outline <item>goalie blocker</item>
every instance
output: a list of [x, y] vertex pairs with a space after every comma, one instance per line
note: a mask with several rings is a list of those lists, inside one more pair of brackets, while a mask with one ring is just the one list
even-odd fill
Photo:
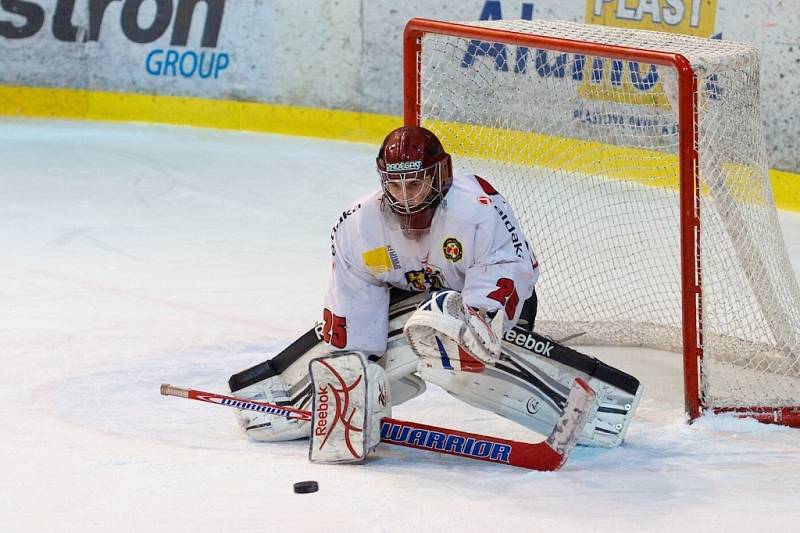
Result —
[[[635, 377], [519, 325], [503, 334], [499, 357], [494, 363], [462, 359], [457, 348], [451, 363], [468, 362], [460, 369], [437, 368], [432, 365], [420, 364], [403, 333], [403, 327], [426, 295], [393, 289], [390, 310], [390, 329], [387, 353], [381, 358], [371, 357], [385, 367], [393, 405], [397, 405], [422, 393], [426, 386], [419, 376], [444, 388], [453, 395], [471, 405], [497, 413], [541, 434], [548, 436], [562, 413], [575, 378], [583, 378], [597, 392], [599, 407], [583, 429], [578, 445], [614, 447], [623, 441], [641, 395], [641, 385]], [[264, 399], [264, 385], [277, 380], [286, 394], [276, 403], [302, 409], [310, 407], [313, 389], [307, 368], [311, 360], [327, 354], [327, 346], [322, 343], [318, 324], [272, 359], [233, 375], [229, 381], [230, 390], [242, 397]], [[304, 420], [288, 421], [292, 428], [285, 431], [286, 421], [277, 421], [282, 431], [272, 432], [270, 426], [277, 417], [251, 412], [243, 421], [241, 412], [240, 423], [250, 437], [259, 440], [282, 440], [310, 436], [310, 426]], [[472, 365], [478, 372], [468, 371]]]
[[344, 352], [325, 357], [314, 359], [309, 363], [309, 372], [313, 392], [311, 437], [309, 448], [309, 458], [311, 462], [328, 463], [356, 463], [364, 461], [368, 453], [376, 448], [381, 439], [381, 419], [391, 417], [391, 405], [387, 380], [383, 368], [374, 363], [369, 363], [364, 354], [357, 352]]

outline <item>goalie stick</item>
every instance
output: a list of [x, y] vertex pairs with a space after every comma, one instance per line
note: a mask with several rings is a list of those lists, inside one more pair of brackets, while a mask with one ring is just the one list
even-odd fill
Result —
[[[542, 471], [553, 471], [561, 468], [574, 448], [582, 429], [596, 408], [594, 390], [583, 380], [577, 377], [569, 395], [566, 406], [552, 433], [543, 442], [533, 443], [512, 440], [391, 418], [383, 418], [381, 424], [381, 442], [433, 452]], [[299, 420], [311, 421], [311, 412], [264, 402], [162, 384], [160, 390], [162, 395], [173, 396], [242, 409], [251, 410]]]

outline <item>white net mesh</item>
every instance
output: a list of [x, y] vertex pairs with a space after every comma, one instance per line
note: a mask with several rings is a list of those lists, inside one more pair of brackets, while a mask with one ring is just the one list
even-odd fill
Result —
[[[647, 346], [676, 351], [682, 350], [679, 239], [677, 86], [675, 72], [669, 68], [570, 53], [555, 49], [542, 50], [427, 33], [423, 38], [420, 68], [420, 124], [433, 130], [452, 154], [459, 170], [484, 176], [510, 200], [542, 265], [537, 329], [558, 339], [579, 334], [575, 342]], [[757, 51], [749, 45], [669, 34], [560, 22], [534, 21], [493, 21], [469, 24], [573, 40], [680, 53], [690, 61], [698, 79], [700, 158], [704, 361], [700, 372], [706, 405], [712, 407], [800, 405], [800, 292], [785, 250], [768, 177], [759, 102], [759, 64]]]

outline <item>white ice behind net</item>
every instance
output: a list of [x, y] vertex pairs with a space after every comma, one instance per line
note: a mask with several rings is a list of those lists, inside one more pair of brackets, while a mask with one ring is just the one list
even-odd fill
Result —
[[[434, 130], [454, 156], [458, 170], [484, 176], [510, 200], [542, 265], [537, 329], [556, 338], [579, 335], [575, 342], [653, 347], [681, 351], [681, 320], [678, 182], [678, 136], [675, 73], [667, 68], [587, 57], [556, 50], [533, 50], [428, 33], [423, 39], [421, 70], [421, 124]], [[492, 21], [470, 24], [583, 41], [681, 53], [694, 65], [700, 91], [701, 234], [703, 301], [703, 389], [708, 406], [800, 405], [800, 292], [786, 253], [769, 184], [759, 103], [759, 67], [757, 50], [747, 45], [685, 36], [561, 22], [533, 21]]]

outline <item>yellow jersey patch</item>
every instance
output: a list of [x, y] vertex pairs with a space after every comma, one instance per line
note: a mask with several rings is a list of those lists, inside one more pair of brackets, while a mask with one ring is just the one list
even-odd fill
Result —
[[384, 246], [367, 251], [362, 254], [363, 263], [372, 274], [376, 275], [400, 268], [399, 259], [394, 249], [390, 246]]

